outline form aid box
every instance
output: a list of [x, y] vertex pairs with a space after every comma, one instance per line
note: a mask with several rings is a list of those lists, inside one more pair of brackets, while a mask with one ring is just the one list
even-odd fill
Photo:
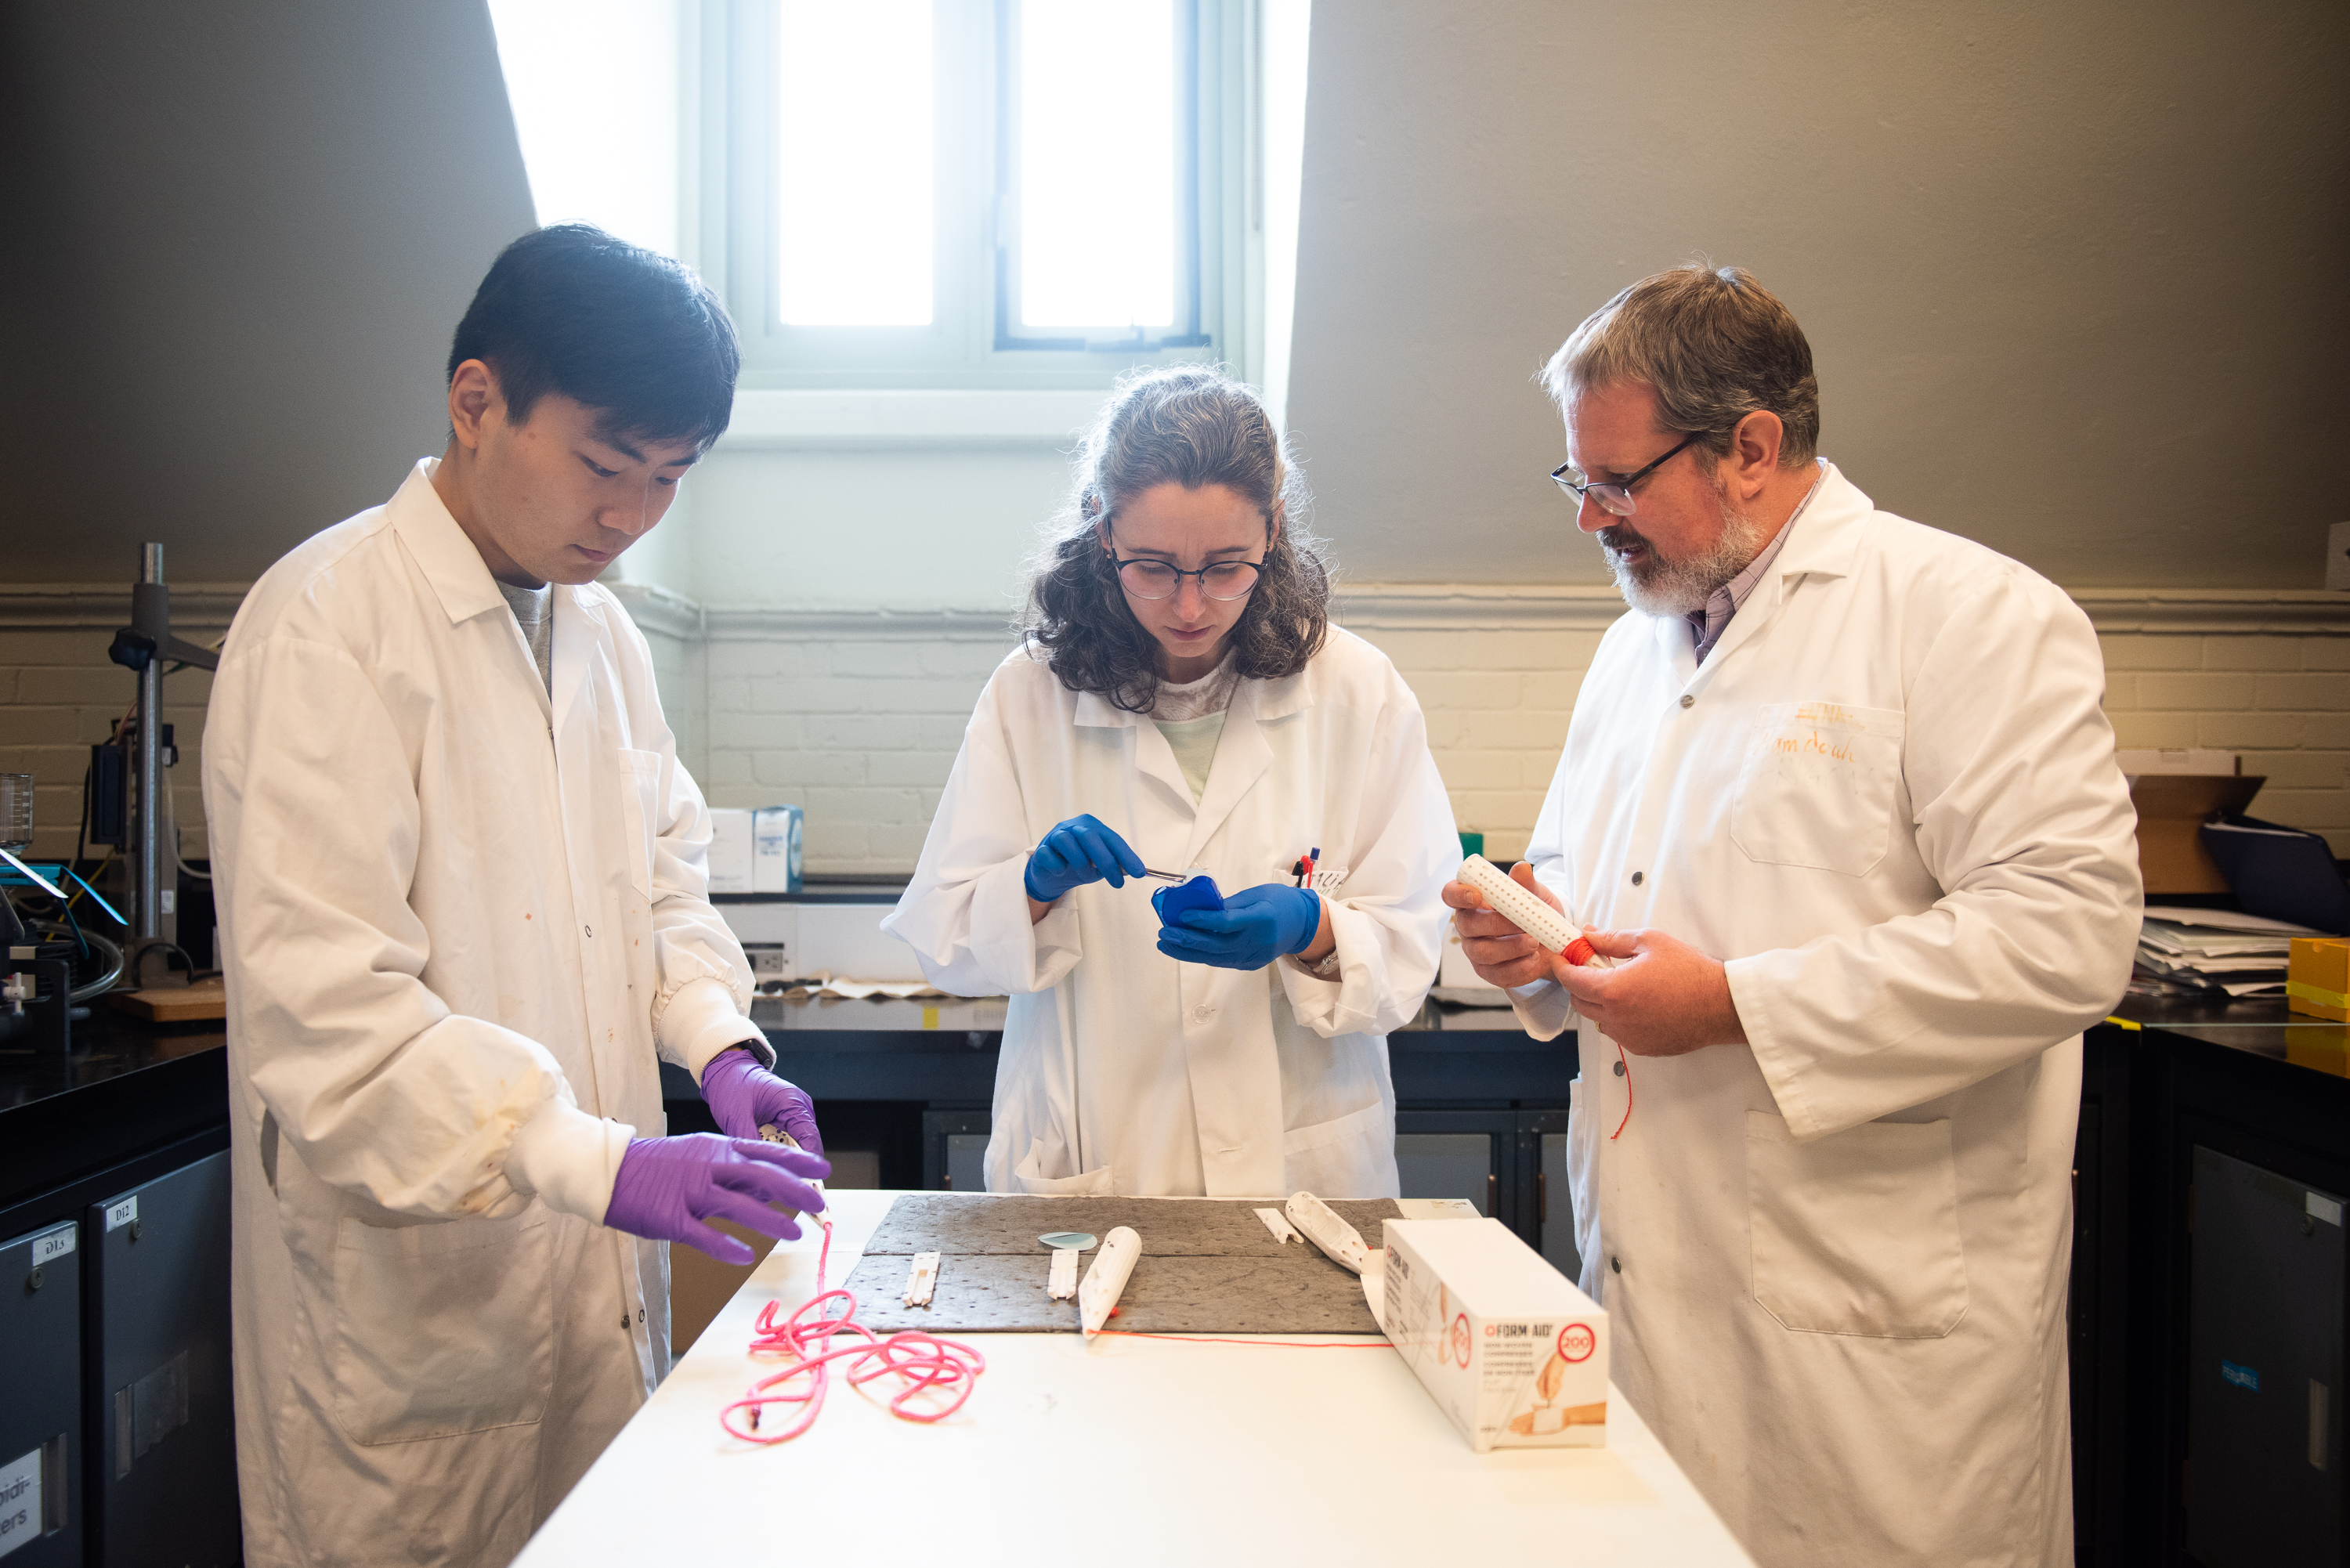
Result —
[[740, 808], [712, 808], [712, 839], [707, 857], [710, 894], [747, 894], [754, 891], [754, 812]]
[[1497, 1448], [1601, 1447], [1606, 1445], [1608, 1355], [1607, 1315], [1590, 1298], [1495, 1219], [1472, 1220], [1388, 1220], [1383, 1227], [1385, 1260], [1380, 1325], [1427, 1389], [1479, 1453]]
[[758, 893], [796, 893], [802, 890], [802, 874], [804, 822], [802, 809], [795, 805], [755, 808], [753, 814], [753, 891]]

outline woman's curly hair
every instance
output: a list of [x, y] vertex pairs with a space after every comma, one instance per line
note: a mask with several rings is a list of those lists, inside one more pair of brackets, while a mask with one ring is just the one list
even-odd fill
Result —
[[1322, 545], [1305, 525], [1307, 489], [1258, 393], [1213, 367], [1192, 365], [1139, 370], [1121, 379], [1074, 458], [1070, 496], [1046, 525], [1045, 543], [1032, 562], [1027, 600], [1017, 627], [1066, 690], [1096, 692], [1126, 711], [1149, 711], [1158, 689], [1159, 645], [1129, 609], [1104, 538], [1123, 505], [1158, 484], [1226, 485], [1272, 520], [1278, 509], [1283, 524], [1267, 550], [1257, 583], [1230, 637], [1239, 677], [1274, 680], [1300, 672], [1326, 639], [1331, 570]]

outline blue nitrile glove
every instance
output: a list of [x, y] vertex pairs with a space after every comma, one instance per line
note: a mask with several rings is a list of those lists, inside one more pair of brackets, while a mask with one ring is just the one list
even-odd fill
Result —
[[806, 1091], [768, 1071], [749, 1048], [735, 1045], [719, 1053], [704, 1067], [701, 1085], [703, 1097], [724, 1135], [737, 1138], [758, 1138], [762, 1125], [770, 1125], [791, 1136], [807, 1153], [822, 1154], [823, 1146], [811, 1099]]
[[819, 1157], [763, 1141], [730, 1139], [712, 1133], [632, 1140], [624, 1153], [604, 1222], [608, 1227], [644, 1238], [688, 1243], [723, 1262], [740, 1265], [754, 1261], [749, 1247], [702, 1222], [713, 1218], [728, 1219], [752, 1231], [780, 1240], [798, 1238], [799, 1227], [766, 1205], [778, 1202], [805, 1213], [822, 1210], [824, 1196], [801, 1179], [828, 1177], [830, 1165]]
[[1180, 961], [1244, 971], [1262, 969], [1284, 954], [1297, 953], [1311, 945], [1318, 932], [1322, 908], [1318, 895], [1284, 883], [1266, 883], [1227, 895], [1222, 910], [1192, 909], [1180, 912], [1176, 925], [1161, 925], [1158, 950]]
[[1122, 888], [1125, 877], [1142, 875], [1143, 862], [1118, 834], [1088, 813], [1059, 823], [1046, 834], [1028, 861], [1024, 878], [1028, 896], [1041, 903], [1051, 903], [1073, 888], [1107, 878], [1114, 888]]

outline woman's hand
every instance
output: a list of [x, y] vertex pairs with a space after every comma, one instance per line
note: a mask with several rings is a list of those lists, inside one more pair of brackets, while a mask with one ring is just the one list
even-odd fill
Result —
[[1127, 876], [1140, 876], [1145, 868], [1139, 857], [1117, 833], [1088, 813], [1063, 821], [1051, 829], [1030, 857], [1024, 878], [1030, 899], [1046, 906], [1076, 888], [1107, 878], [1113, 888], [1122, 888]]
[[1286, 884], [1269, 883], [1243, 889], [1226, 897], [1222, 910], [1191, 909], [1180, 913], [1176, 924], [1162, 925], [1157, 946], [1161, 952], [1180, 961], [1244, 971], [1262, 969], [1285, 954], [1303, 952], [1317, 944], [1325, 921], [1324, 907], [1319, 896]]

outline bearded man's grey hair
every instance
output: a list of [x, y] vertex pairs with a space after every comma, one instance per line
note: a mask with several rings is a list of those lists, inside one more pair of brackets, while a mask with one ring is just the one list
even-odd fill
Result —
[[1543, 381], [1564, 411], [1582, 394], [1632, 381], [1653, 389], [1660, 431], [1703, 434], [1701, 444], [1718, 459], [1728, 454], [1735, 425], [1756, 410], [1774, 413], [1784, 427], [1778, 462], [1783, 469], [1801, 468], [1815, 458], [1820, 427], [1818, 387], [1808, 341], [1788, 308], [1743, 269], [1692, 264], [1648, 277], [1625, 288], [1582, 323], [1544, 368]]

